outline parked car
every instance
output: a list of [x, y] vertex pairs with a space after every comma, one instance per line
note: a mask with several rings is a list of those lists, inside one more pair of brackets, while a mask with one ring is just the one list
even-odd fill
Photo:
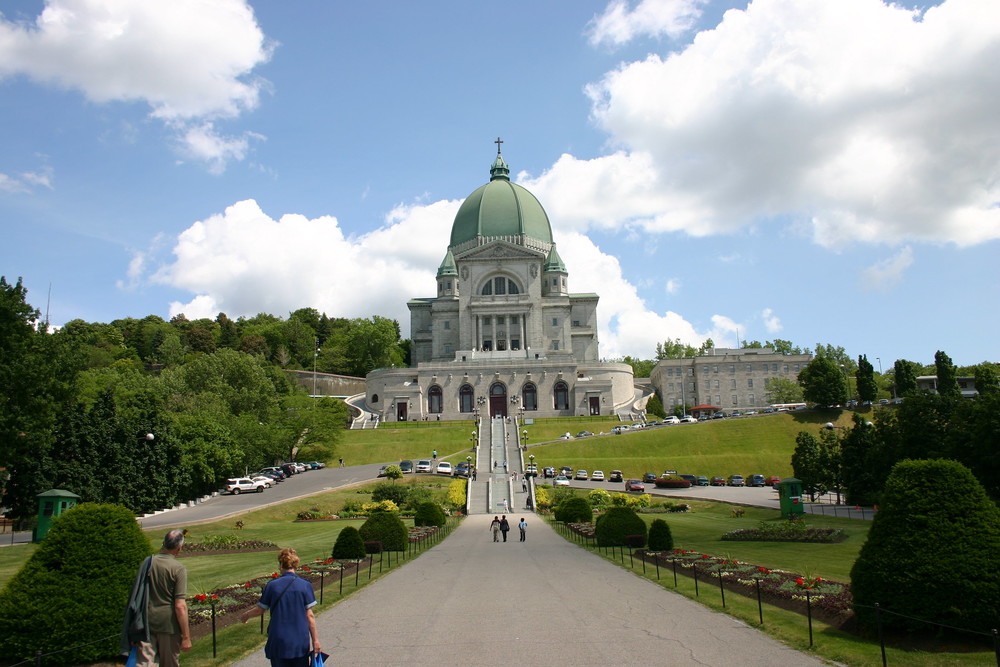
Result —
[[765, 486], [765, 479], [763, 475], [757, 474], [753, 474], [748, 476], [746, 480], [746, 486], [755, 487], [761, 487]]
[[286, 463], [279, 466], [285, 474], [290, 477], [291, 476], [298, 473], [297, 466], [293, 463]]
[[665, 418], [662, 422], [662, 424], [667, 425], [675, 425], [680, 423], [680, 419], [676, 416], [671, 415]]
[[235, 495], [245, 492], [262, 492], [266, 489], [264, 483], [255, 481], [249, 478], [231, 478], [226, 480], [225, 491]]
[[543, 468], [543, 478], [555, 478], [555, 467], [548, 466], [548, 467]]
[[554, 486], [569, 486], [570, 484], [569, 478], [563, 475], [558, 475], [560, 476], [555, 477], [553, 482]]
[[572, 467], [566, 466], [562, 466], [560, 469], [559, 474], [567, 477], [568, 478], [572, 478], [574, 474]]
[[437, 474], [449, 475], [453, 475], [453, 467], [451, 463], [446, 461], [440, 461], [437, 466], [436, 471]]
[[574, 478], [576, 480], [584, 481], [588, 480], [588, 474], [586, 470], [580, 469], [579, 471], [578, 469]]
[[726, 478], [719, 476], [715, 476], [711, 478], [710, 483], [711, 486], [726, 486]]
[[403, 460], [398, 464], [404, 474], [413, 473], [414, 469], [413, 460]]
[[731, 475], [728, 480], [727, 486], [737, 486], [741, 487], [745, 485], [744, 479], [742, 475]]
[[526, 465], [524, 475], [526, 477], [537, 477], [537, 464], [530, 463]]
[[264, 484], [265, 488], [271, 488], [276, 482], [269, 476], [263, 475], [259, 475], [251, 478], [252, 481], [257, 482]]
[[622, 471], [618, 470], [613, 470], [610, 474], [608, 481], [614, 483], [621, 483], [623, 480], [623, 475]]
[[765, 408], [763, 411], [764, 414], [771, 414], [775, 412], [774, 408], [768, 407], [769, 408]]
[[738, 410], [733, 410], [730, 415], [730, 417], [737, 417], [741, 416], [741, 412]]
[[697, 486], [707, 486], [709, 485], [709, 481], [707, 477], [705, 476], [697, 476], [696, 483]]
[[462, 477], [470, 477], [470, 465], [466, 462], [459, 462], [454, 468], [453, 476]]
[[593, 435], [593, 433], [585, 430], [577, 433], [575, 437], [577, 438], [581, 438], [588, 437]]
[[768, 486], [773, 486], [782, 481], [782, 478], [777, 476], [771, 476], [765, 479], [765, 484]]
[[724, 411], [718, 411], [714, 413], [713, 418], [714, 419], [721, 419], [725, 418], [726, 415], [725, 415]]
[[590, 481], [604, 481], [605, 477], [604, 472], [600, 470], [596, 470], [591, 474]]
[[326, 464], [324, 462], [316, 461], [312, 461], [307, 464], [313, 469], [321, 469], [326, 467]]
[[260, 474], [271, 474], [275, 475], [279, 477], [283, 480], [288, 476], [282, 468], [278, 467], [268, 467], [261, 469]]
[[687, 474], [677, 474], [677, 476], [689, 482], [691, 486], [695, 486], [697, 482], [697, 478], [695, 475]]
[[657, 478], [656, 473], [648, 472], [643, 475], [643, 481], [646, 483], [655, 483]]
[[644, 427], [644, 423], [637, 422], [632, 424], [631, 425], [631, 429], [641, 429]]
[[311, 467], [303, 463], [299, 462], [294, 463], [296, 470], [296, 472], [300, 473], [305, 472], [311, 469]]
[[432, 465], [430, 460], [418, 460], [416, 464], [415, 471], [417, 473], [430, 473], [432, 470]]
[[697, 423], [698, 420], [694, 417], [690, 415], [686, 415], [681, 418], [680, 417], [680, 422], [687, 423]]
[[378, 478], [385, 477], [386, 475], [386, 471], [390, 464], [386, 464], [381, 466], [377, 475]]
[[641, 480], [637, 479], [629, 479], [625, 484], [625, 492], [645, 492], [645, 485]]
[[752, 409], [745, 411], [745, 416], [752, 416], [757, 414], [757, 410]]

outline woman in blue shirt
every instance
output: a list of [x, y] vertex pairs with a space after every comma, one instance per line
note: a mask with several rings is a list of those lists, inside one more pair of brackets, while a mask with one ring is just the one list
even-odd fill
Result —
[[257, 606], [243, 613], [241, 619], [244, 623], [270, 609], [271, 618], [268, 628], [268, 637], [265, 647], [265, 657], [270, 659], [272, 667], [310, 667], [310, 641], [313, 653], [321, 650], [312, 607], [317, 603], [311, 584], [294, 573], [300, 563], [297, 553], [292, 549], [284, 549], [278, 555], [279, 564], [282, 574], [267, 584]]

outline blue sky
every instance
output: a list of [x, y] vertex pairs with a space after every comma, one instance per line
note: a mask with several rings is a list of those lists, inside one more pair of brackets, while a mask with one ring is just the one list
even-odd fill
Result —
[[997, 359], [1000, 206], [1000, 3], [966, 0], [888, 5], [877, 0], [823, 0], [425, 3], [68, 0], [9, 0], [0, 6], [0, 275], [24, 278], [32, 304], [44, 310], [51, 284], [51, 321], [108, 321], [122, 317], [281, 314], [307, 305], [340, 317], [391, 316], [408, 329], [407, 298], [434, 295], [434, 273], [446, 250], [451, 222], [463, 198], [486, 181], [499, 135], [515, 180], [534, 192], [548, 212], [573, 291], [600, 293], [601, 355], [652, 357], [656, 342], [675, 337], [696, 346], [709, 335], [721, 347], [746, 339], [785, 338], [805, 347], [830, 342], [889, 366], [899, 357], [929, 363], [940, 348], [961, 365]]

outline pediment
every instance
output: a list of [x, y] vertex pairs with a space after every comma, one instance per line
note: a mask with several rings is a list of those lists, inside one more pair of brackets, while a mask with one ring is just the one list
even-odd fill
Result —
[[498, 241], [484, 246], [480, 246], [456, 259], [463, 261], [508, 261], [545, 259], [543, 253], [525, 248], [512, 243]]

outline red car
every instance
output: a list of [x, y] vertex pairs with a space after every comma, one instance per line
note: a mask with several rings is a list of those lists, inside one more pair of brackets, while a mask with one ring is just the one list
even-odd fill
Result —
[[773, 486], [782, 481], [782, 478], [777, 476], [771, 476], [765, 479], [765, 484], [768, 486]]
[[625, 492], [645, 492], [645, 485], [641, 480], [637, 479], [631, 479], [626, 481], [625, 486]]

